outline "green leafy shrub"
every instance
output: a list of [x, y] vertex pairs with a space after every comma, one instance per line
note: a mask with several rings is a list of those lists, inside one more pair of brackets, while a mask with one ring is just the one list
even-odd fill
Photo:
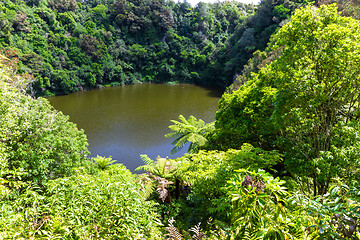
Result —
[[[1, 210], [0, 219], [0, 239], [30, 239], [41, 232], [43, 225], [51, 219], [48, 217], [42, 218], [43, 201], [45, 197], [39, 193], [38, 189], [35, 189], [30, 185], [20, 181], [20, 179], [12, 179], [12, 183], [16, 183], [19, 187], [19, 183], [23, 183], [21, 185], [22, 192], [16, 191], [12, 188], [8, 190], [6, 194], [1, 196], [0, 203]], [[66, 226], [62, 226], [56, 229], [57, 233], [62, 233], [65, 227]], [[0, 185], [0, 189], [4, 186]]]
[[303, 221], [300, 217], [296, 217], [293, 222], [298, 221], [307, 229], [308, 234], [312, 239], [316, 238], [325, 239], [360, 239], [360, 231], [359, 227], [360, 223], [360, 195], [359, 186], [351, 187], [344, 184], [339, 181], [339, 182], [331, 186], [327, 195], [310, 198], [302, 194], [298, 193], [293, 194], [287, 201], [292, 205], [292, 211], [303, 215], [308, 221]]
[[68, 236], [74, 236], [92, 238], [140, 239], [156, 239], [159, 235], [159, 230], [160, 224], [154, 211], [154, 203], [150, 201], [145, 201], [144, 195], [144, 191], [129, 170], [119, 164], [111, 165], [108, 170], [101, 171], [96, 175], [90, 175], [80, 168], [72, 177], [53, 180], [47, 185], [50, 196], [47, 203], [49, 207], [49, 215], [55, 218], [64, 219], [65, 224], [70, 226]]
[[25, 173], [24, 180], [30, 180], [41, 184], [46, 180], [63, 176], [69, 174], [72, 168], [80, 165], [85, 160], [88, 153], [87, 146], [88, 145], [86, 136], [82, 130], [78, 130], [75, 124], [68, 121], [69, 117], [53, 109], [47, 100], [42, 98], [34, 99], [24, 94], [0, 80], [0, 136], [1, 142], [5, 149], [7, 156], [7, 169], [23, 169]]
[[42, 194], [29, 187], [23, 193], [1, 201], [2, 213], [0, 217], [0, 238], [21, 238], [25, 239], [36, 238], [58, 239], [56, 238], [75, 239], [161, 239], [160, 229], [161, 225], [155, 212], [155, 203], [151, 201], [146, 201], [144, 196], [145, 191], [138, 183], [135, 176], [121, 164], [115, 164], [108, 169], [91, 175], [82, 168], [78, 168], [72, 176], [49, 181], [46, 185], [48, 192]]
[[232, 180], [228, 182], [229, 193], [233, 196], [232, 201], [233, 206], [231, 220], [232, 220], [233, 236], [237, 239], [291, 239], [295, 237], [294, 233], [297, 234], [297, 228], [294, 229], [292, 221], [288, 216], [287, 210], [284, 205], [285, 200], [289, 194], [283, 186], [285, 182], [270, 175], [263, 170], [254, 171], [242, 170], [235, 171], [241, 174], [236, 175]]
[[237, 174], [234, 170], [245, 168], [257, 169], [261, 168], [265, 168], [269, 169], [281, 160], [280, 155], [276, 152], [268, 152], [252, 146], [248, 144], [244, 144], [240, 150], [229, 150], [225, 152], [221, 151], [200, 151], [199, 153], [186, 155], [181, 159], [180, 173], [182, 171], [182, 179], [190, 185], [191, 191], [188, 195], [187, 199], [196, 206], [195, 210], [198, 213], [191, 216], [202, 216], [206, 218], [212, 216], [213, 219], [221, 220], [225, 222], [229, 222], [231, 213], [231, 198], [226, 187], [226, 183]]

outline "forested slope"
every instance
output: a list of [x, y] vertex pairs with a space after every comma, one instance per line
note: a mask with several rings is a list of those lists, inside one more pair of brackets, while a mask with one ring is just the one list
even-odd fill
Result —
[[32, 84], [32, 95], [66, 94], [75, 91], [93, 88], [103, 85], [116, 85], [143, 82], [163, 82], [174, 81], [227, 86], [232, 83], [234, 74], [239, 72], [255, 50], [265, 48], [270, 36], [290, 15], [293, 10], [303, 4], [305, 1], [281, 1], [265, 0], [258, 6], [232, 2], [209, 4], [201, 3], [192, 8], [188, 3], [176, 3], [172, 1], [156, 0], [146, 1], [128, 0], [78, 1], [72, 0], [48, 1], [44, 0], [36, 1], [6, 0], [0, 2], [0, 50], [5, 56], [18, 59], [20, 65], [19, 72], [28, 72], [36, 78]]
[[[192, 116], [187, 119], [180, 114], [179, 121], [172, 121], [170, 137], [175, 137], [175, 150], [190, 142], [189, 153], [177, 159], [159, 158], [153, 160], [142, 154], [145, 165], [138, 168], [145, 170], [146, 174], [136, 175], [111, 159], [99, 156], [88, 160], [86, 135], [61, 113], [54, 110], [45, 98], [34, 99], [26, 93], [27, 85], [33, 81], [32, 76], [23, 72], [26, 68], [22, 61], [19, 66], [16, 58], [0, 56], [0, 239], [7, 239], [246, 239], [360, 239], [360, 121], [360, 70], [360, 22], [354, 18], [340, 16], [335, 5], [318, 7], [309, 5], [296, 11], [289, 21], [272, 37], [265, 52], [257, 51], [232, 89], [232, 93], [224, 94], [220, 101], [215, 123], [206, 124]], [[59, 2], [48, 2], [61, 9]], [[18, 54], [10, 49], [6, 55]], [[69, 4], [69, 8], [80, 6]]]

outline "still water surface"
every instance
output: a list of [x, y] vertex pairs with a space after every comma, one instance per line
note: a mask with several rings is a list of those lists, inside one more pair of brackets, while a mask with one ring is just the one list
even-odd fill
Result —
[[222, 93], [221, 90], [212, 89], [189, 85], [143, 84], [139, 85], [130, 85], [112, 88], [98, 89], [86, 92], [48, 98], [50, 102], [56, 109], [70, 116], [70, 120], [76, 123], [78, 127], [84, 129], [88, 137], [91, 156], [109, 156], [123, 164], [132, 171], [137, 167], [143, 164], [139, 154], [146, 154], [153, 159], [157, 156], [175, 158], [182, 155], [186, 149], [174, 155], [170, 155], [172, 139], [168, 139], [163, 136], [171, 131], [168, 128], [171, 119], [177, 120], [180, 113], [187, 118], [191, 115], [209, 122], [213, 121], [217, 110], [218, 101]]

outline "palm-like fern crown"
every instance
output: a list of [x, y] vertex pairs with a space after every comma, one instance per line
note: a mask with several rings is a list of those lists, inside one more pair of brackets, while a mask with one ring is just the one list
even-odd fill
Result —
[[170, 195], [169, 190], [169, 185], [174, 184], [174, 182], [170, 180], [175, 180], [178, 174], [177, 172], [178, 170], [177, 165], [178, 163], [174, 160], [169, 159], [158, 156], [155, 162], [146, 155], [141, 155], [142, 160], [144, 161], [145, 165], [139, 167], [135, 169], [136, 171], [141, 170], [145, 170], [152, 181], [153, 185], [156, 181], [156, 191], [160, 194], [160, 199], [164, 202], [168, 197]]
[[116, 162], [116, 160], [112, 160], [112, 158], [110, 155], [108, 158], [99, 156], [98, 154], [97, 157], [91, 159], [97, 164], [98, 168], [103, 169], [103, 170], [107, 168], [112, 164]]
[[170, 133], [165, 135], [165, 137], [170, 138], [176, 138], [172, 143], [174, 147], [170, 153], [175, 153], [179, 151], [186, 143], [191, 142], [188, 151], [190, 153], [196, 152], [199, 147], [207, 146], [208, 142], [204, 135], [212, 131], [215, 127], [214, 122], [207, 124], [201, 119], [197, 120], [194, 116], [190, 116], [187, 120], [183, 115], [180, 115], [179, 118], [180, 121], [172, 120], [170, 121], [175, 124], [168, 127], [173, 131]]
[[176, 178], [178, 168], [176, 167], [177, 163], [175, 160], [164, 158], [158, 156], [155, 161], [151, 159], [145, 154], [144, 154], [140, 156], [145, 164], [145, 165], [139, 167], [134, 170], [136, 171], [143, 170], [153, 175], [172, 180]]

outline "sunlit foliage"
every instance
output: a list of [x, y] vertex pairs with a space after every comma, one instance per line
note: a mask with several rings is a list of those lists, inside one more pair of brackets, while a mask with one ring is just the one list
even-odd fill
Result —
[[341, 17], [334, 6], [323, 6], [318, 9], [309, 6], [296, 12], [289, 23], [284, 26], [273, 38], [272, 48], [280, 52], [277, 58], [270, 64], [264, 67], [238, 90], [231, 94], [225, 94], [220, 102], [220, 110], [217, 114], [218, 143], [220, 148], [240, 147], [242, 143], [247, 142], [264, 149], [278, 149], [284, 156], [286, 170], [294, 176], [303, 178], [302, 182], [310, 181], [314, 195], [326, 193], [332, 178], [338, 176], [350, 180], [358, 176], [359, 167], [358, 156], [360, 152], [358, 143], [359, 129], [358, 115], [359, 107], [359, 83], [360, 41], [358, 33], [360, 28], [359, 22], [350, 18]]
[[214, 122], [208, 123], [207, 124], [201, 119], [197, 120], [194, 116], [190, 116], [187, 120], [183, 115], [180, 115], [179, 118], [180, 121], [172, 120], [170, 121], [175, 124], [168, 126], [172, 132], [165, 135], [165, 137], [170, 138], [176, 138], [171, 144], [175, 146], [171, 151], [171, 153], [175, 153], [179, 151], [187, 144], [189, 144], [189, 148], [188, 148], [187, 152], [191, 153], [195, 153], [200, 149], [208, 146], [208, 142], [207, 135], [213, 131], [215, 127], [214, 126]]
[[270, 36], [295, 9], [307, 1], [282, 1], [263, 0], [259, 6], [228, 1], [210, 4], [202, 2], [192, 8], [187, 2], [180, 2], [159, 0], [143, 1], [130, 0], [100, 1], [51, 0], [47, 1], [17, 1], [5, 0], [0, 3], [0, 52], [16, 50], [20, 65], [19, 72], [28, 72], [34, 76], [33, 89], [36, 96], [64, 94], [105, 85], [118, 85], [142, 82], [166, 82], [173, 81], [190, 83], [212, 84], [227, 86], [232, 83], [232, 78], [242, 70], [243, 66], [256, 49], [264, 50]]

